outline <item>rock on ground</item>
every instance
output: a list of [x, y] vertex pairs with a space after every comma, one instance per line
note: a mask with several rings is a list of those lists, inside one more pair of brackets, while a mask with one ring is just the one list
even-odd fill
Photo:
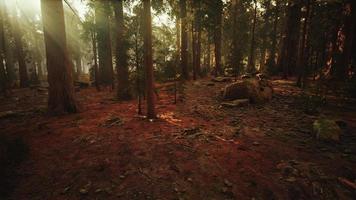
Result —
[[317, 139], [323, 140], [326, 141], [334, 141], [338, 142], [340, 141], [340, 137], [342, 133], [342, 131], [341, 129], [335, 121], [327, 119], [319, 119], [313, 122], [313, 129]]
[[243, 81], [238, 81], [230, 84], [225, 87], [222, 93], [224, 101], [225, 100], [245, 99], [249, 99], [251, 103], [263, 103], [268, 101], [272, 99], [273, 90], [270, 84], [265, 80], [259, 80], [256, 78], [250, 78], [246, 79], [241, 80]]

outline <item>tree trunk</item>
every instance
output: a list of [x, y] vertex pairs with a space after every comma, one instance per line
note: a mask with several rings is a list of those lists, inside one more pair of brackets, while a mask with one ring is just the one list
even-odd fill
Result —
[[333, 68], [335, 72], [335, 77], [339, 80], [346, 80], [349, 76], [349, 71], [350, 71], [349, 67], [351, 62], [352, 48], [354, 40], [355, 30], [355, 21], [354, 23], [356, 16], [356, 2], [353, 0], [347, 0], [344, 6], [344, 21], [343, 26], [341, 29], [340, 33], [344, 38], [340, 37], [338, 43], [338, 51], [336, 55], [335, 56], [335, 61]]
[[100, 79], [100, 83], [106, 85], [112, 85], [112, 87], [114, 83], [113, 80], [113, 70], [112, 57], [111, 38], [110, 33], [109, 14], [108, 14], [110, 9], [108, 3], [110, 2], [106, 1], [99, 1], [101, 2], [96, 2], [95, 13], [95, 14], [97, 18], [97, 33], [98, 51], [99, 61]]
[[126, 37], [124, 21], [123, 8], [123, 0], [117, 0], [114, 5], [115, 11], [116, 27], [117, 31], [116, 38], [116, 68], [118, 84], [117, 87], [117, 98], [121, 100], [128, 100], [132, 98], [130, 93], [129, 84], [129, 80], [128, 65], [127, 61], [128, 57], [127, 52], [127, 43], [125, 39]]
[[219, 7], [215, 17], [215, 23], [216, 23], [214, 31], [214, 42], [215, 46], [214, 50], [215, 56], [215, 75], [217, 76], [222, 75], [221, 58], [221, 49], [222, 37], [221, 39], [222, 33], [222, 2], [219, 0]]
[[64, 17], [63, 4], [61, 0], [41, 0], [42, 15], [45, 45], [46, 51], [49, 89], [48, 106], [49, 112], [54, 114], [71, 113], [77, 112], [78, 110], [74, 95], [74, 91], [71, 70], [72, 69], [71, 62], [68, 55], [66, 38]]
[[255, 64], [255, 32], [257, 16], [257, 4], [256, 0], [254, 0], [254, 15], [252, 27], [252, 30], [251, 34], [252, 34], [251, 38], [250, 49], [249, 57], [248, 61], [247, 72], [252, 73], [256, 71]]
[[22, 38], [22, 29], [21, 31], [18, 23], [18, 19], [15, 19], [14, 22], [14, 36], [15, 44], [16, 48], [15, 48], [17, 60], [18, 60], [19, 68], [20, 86], [20, 87], [24, 88], [29, 86], [29, 80], [28, 76], [27, 67], [25, 59], [25, 54], [23, 49]]
[[297, 83], [297, 86], [300, 87], [305, 87], [304, 83], [306, 82], [304, 81], [303, 81], [306, 75], [306, 70], [307, 70], [306, 66], [307, 64], [306, 59], [307, 47], [308, 33], [309, 33], [308, 29], [309, 27], [308, 26], [310, 14], [310, 0], [306, 0], [306, 8], [304, 20], [303, 24], [302, 35], [301, 41], [299, 49], [297, 64], [297, 69], [299, 72]]
[[151, 10], [151, 4], [150, 0], [143, 0], [144, 11], [143, 15], [144, 19], [144, 59], [146, 74], [146, 93], [147, 101], [146, 99], [147, 107], [147, 117], [150, 119], [156, 118], [155, 108], [154, 93], [154, 80], [153, 69], [152, 36], [152, 31]]
[[197, 78], [197, 71], [196, 66], [197, 68], [196, 64], [197, 58], [196, 49], [197, 51], [196, 46], [196, 37], [195, 28], [196, 28], [194, 23], [194, 19], [192, 22], [192, 50], [193, 60], [192, 58], [193, 64], [192, 62], [193, 66], [193, 80], [196, 80]]
[[97, 91], [100, 91], [100, 85], [99, 74], [98, 63], [97, 48], [97, 44], [96, 33], [94, 29], [91, 33], [92, 41], [93, 55], [94, 65], [94, 69], [93, 69], [94, 71], [95, 85]]
[[188, 80], [189, 79], [188, 64], [188, 38], [187, 25], [186, 1], [187, 0], [181, 0], [179, 1], [180, 5], [180, 9], [181, 29], [181, 61], [182, 77], [184, 80]]
[[4, 4], [3, 0], [0, 0], [0, 91], [5, 97], [7, 94], [7, 82], [8, 84], [7, 77], [5, 67], [4, 62], [5, 64], [5, 43], [4, 24]]
[[282, 47], [281, 49], [279, 62], [278, 64], [280, 69], [283, 69], [283, 78], [287, 80], [288, 76], [292, 75], [293, 70], [295, 70], [298, 45], [300, 28], [300, 0], [290, 0], [289, 3], [288, 7], [287, 16], [286, 15], [287, 20], [285, 26], [285, 32], [282, 40]]
[[272, 45], [269, 58], [267, 62], [268, 71], [270, 72], [275, 71], [272, 69], [276, 67], [276, 58], [277, 40], [277, 30], [279, 14], [279, 0], [277, 0], [276, 3], [274, 14], [273, 30], [272, 33]]

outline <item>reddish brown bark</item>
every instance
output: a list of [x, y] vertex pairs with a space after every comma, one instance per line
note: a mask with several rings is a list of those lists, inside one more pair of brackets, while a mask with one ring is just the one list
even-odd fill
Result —
[[144, 62], [146, 73], [146, 95], [147, 101], [146, 99], [147, 107], [147, 117], [150, 119], [156, 118], [155, 106], [154, 95], [154, 85], [153, 66], [152, 35], [152, 29], [151, 8], [151, 4], [150, 0], [143, 0], [144, 10], [143, 16], [144, 18]]
[[117, 28], [116, 39], [116, 68], [118, 84], [117, 87], [117, 95], [118, 99], [122, 100], [126, 100], [131, 99], [131, 96], [129, 88], [129, 77], [127, 60], [128, 56], [127, 55], [127, 51], [125, 39], [126, 38], [125, 31], [124, 21], [123, 8], [123, 0], [118, 0], [114, 5], [115, 10], [116, 30]]
[[96, 1], [95, 12], [97, 22], [96, 24], [98, 48], [99, 65], [100, 79], [100, 84], [109, 85], [114, 85], [113, 78], [113, 70], [112, 53], [111, 38], [110, 31], [109, 14], [110, 10], [109, 5], [109, 1]]
[[181, 54], [181, 61], [182, 77], [184, 80], [188, 80], [189, 79], [188, 64], [188, 34], [187, 27], [186, 4], [186, 0], [180, 0], [180, 9], [181, 29], [181, 50], [180, 48]]
[[71, 71], [73, 67], [68, 55], [65, 29], [63, 6], [62, 0], [41, 0], [42, 15], [46, 52], [49, 88], [48, 107], [49, 112], [55, 114], [70, 113], [77, 112], [77, 106], [74, 95], [73, 81]]
[[214, 37], [214, 41], [215, 49], [214, 47], [215, 59], [215, 75], [222, 75], [221, 57], [221, 43], [222, 37], [221, 39], [222, 33], [222, 7], [220, 8], [218, 8], [215, 18], [215, 22]]
[[253, 21], [251, 34], [253, 35], [251, 37], [250, 50], [248, 62], [247, 71], [250, 73], [254, 72], [256, 70], [255, 65], [255, 34], [257, 15], [257, 4], [256, 0], [254, 0], [254, 16]]

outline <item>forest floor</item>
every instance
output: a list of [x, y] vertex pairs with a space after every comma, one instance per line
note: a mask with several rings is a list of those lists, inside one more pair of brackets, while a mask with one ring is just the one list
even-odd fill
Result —
[[[46, 106], [46, 94], [35, 94], [29, 89], [14, 90], [13, 98], [7, 100], [1, 99], [0, 112], [21, 110], [20, 114], [16, 114], [0, 119], [0, 135], [12, 138], [22, 138], [15, 144], [25, 146], [21, 152], [25, 156], [19, 156], [21, 161], [12, 163], [10, 169], [2, 169], [2, 175], [8, 179], [0, 181], [9, 199], [131, 199], [180, 199], [309, 199], [354, 199], [356, 192], [351, 186], [356, 179], [356, 108], [347, 105], [329, 104], [323, 107], [319, 113], [305, 114], [298, 99], [301, 91], [295, 87], [291, 81], [273, 81], [275, 93], [272, 101], [263, 105], [251, 105], [239, 108], [224, 108], [220, 106], [219, 91], [227, 83], [213, 83], [207, 79], [194, 82], [188, 82], [178, 104], [173, 104], [173, 94], [167, 91], [161, 91], [157, 106], [159, 119], [151, 121], [137, 115], [137, 101], [121, 102], [115, 101], [113, 92], [107, 91], [96, 92], [93, 88], [83, 89], [77, 93], [82, 109], [80, 113], [62, 116], [47, 116], [42, 108]], [[321, 115], [333, 119], [342, 120], [347, 126], [339, 143], [327, 143], [316, 140], [312, 133], [312, 122]]]

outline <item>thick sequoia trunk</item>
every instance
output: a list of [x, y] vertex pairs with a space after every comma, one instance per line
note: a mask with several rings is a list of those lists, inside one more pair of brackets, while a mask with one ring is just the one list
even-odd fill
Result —
[[48, 107], [50, 113], [57, 114], [77, 112], [77, 106], [74, 95], [74, 91], [71, 71], [73, 66], [68, 56], [65, 28], [63, 5], [62, 0], [41, 0], [42, 15], [46, 52], [49, 88]]
[[127, 61], [128, 57], [127, 52], [127, 45], [125, 39], [126, 38], [124, 22], [123, 7], [123, 0], [118, 0], [114, 5], [116, 25], [117, 32], [116, 35], [116, 68], [118, 84], [117, 87], [117, 95], [118, 99], [122, 100], [126, 100], [131, 99], [131, 96], [129, 88], [129, 80], [128, 65]]
[[19, 67], [20, 86], [21, 87], [28, 87], [29, 85], [29, 80], [28, 76], [27, 67], [25, 59], [25, 54], [23, 49], [22, 38], [22, 29], [21, 31], [17, 19], [15, 19], [14, 22], [14, 35], [16, 56], [18, 61]]
[[113, 73], [112, 54], [111, 39], [110, 32], [109, 15], [108, 17], [109, 8], [108, 1], [101, 1], [96, 3], [96, 5], [95, 14], [97, 18], [96, 24], [98, 48], [99, 63], [100, 79], [100, 84], [108, 85], [112, 85], [112, 87], [114, 83], [113, 80]]
[[184, 80], [188, 80], [189, 79], [188, 64], [188, 33], [187, 26], [186, 0], [180, 0], [179, 5], [180, 3], [180, 9], [181, 29], [181, 53], [181, 64], [182, 76]]
[[151, 9], [151, 4], [150, 0], [143, 0], [144, 10], [144, 14], [143, 12], [144, 18], [144, 61], [146, 76], [146, 95], [147, 101], [146, 99], [147, 107], [147, 117], [150, 119], [156, 118], [155, 108], [154, 95], [154, 84], [153, 67], [152, 34], [152, 30]]
[[287, 14], [287, 18], [285, 27], [285, 31], [284, 35], [282, 39], [282, 46], [280, 54], [280, 59], [278, 64], [279, 68], [283, 70], [283, 78], [288, 78], [288, 76], [292, 75], [292, 73], [296, 67], [296, 59], [298, 46], [300, 27], [300, 0], [290, 0], [289, 3]]
[[252, 34], [251, 38], [250, 49], [249, 57], [248, 61], [247, 72], [251, 73], [255, 71], [256, 70], [255, 65], [255, 32], [257, 16], [257, 4], [256, 0], [254, 0], [254, 16], [253, 21], [251, 34]]

